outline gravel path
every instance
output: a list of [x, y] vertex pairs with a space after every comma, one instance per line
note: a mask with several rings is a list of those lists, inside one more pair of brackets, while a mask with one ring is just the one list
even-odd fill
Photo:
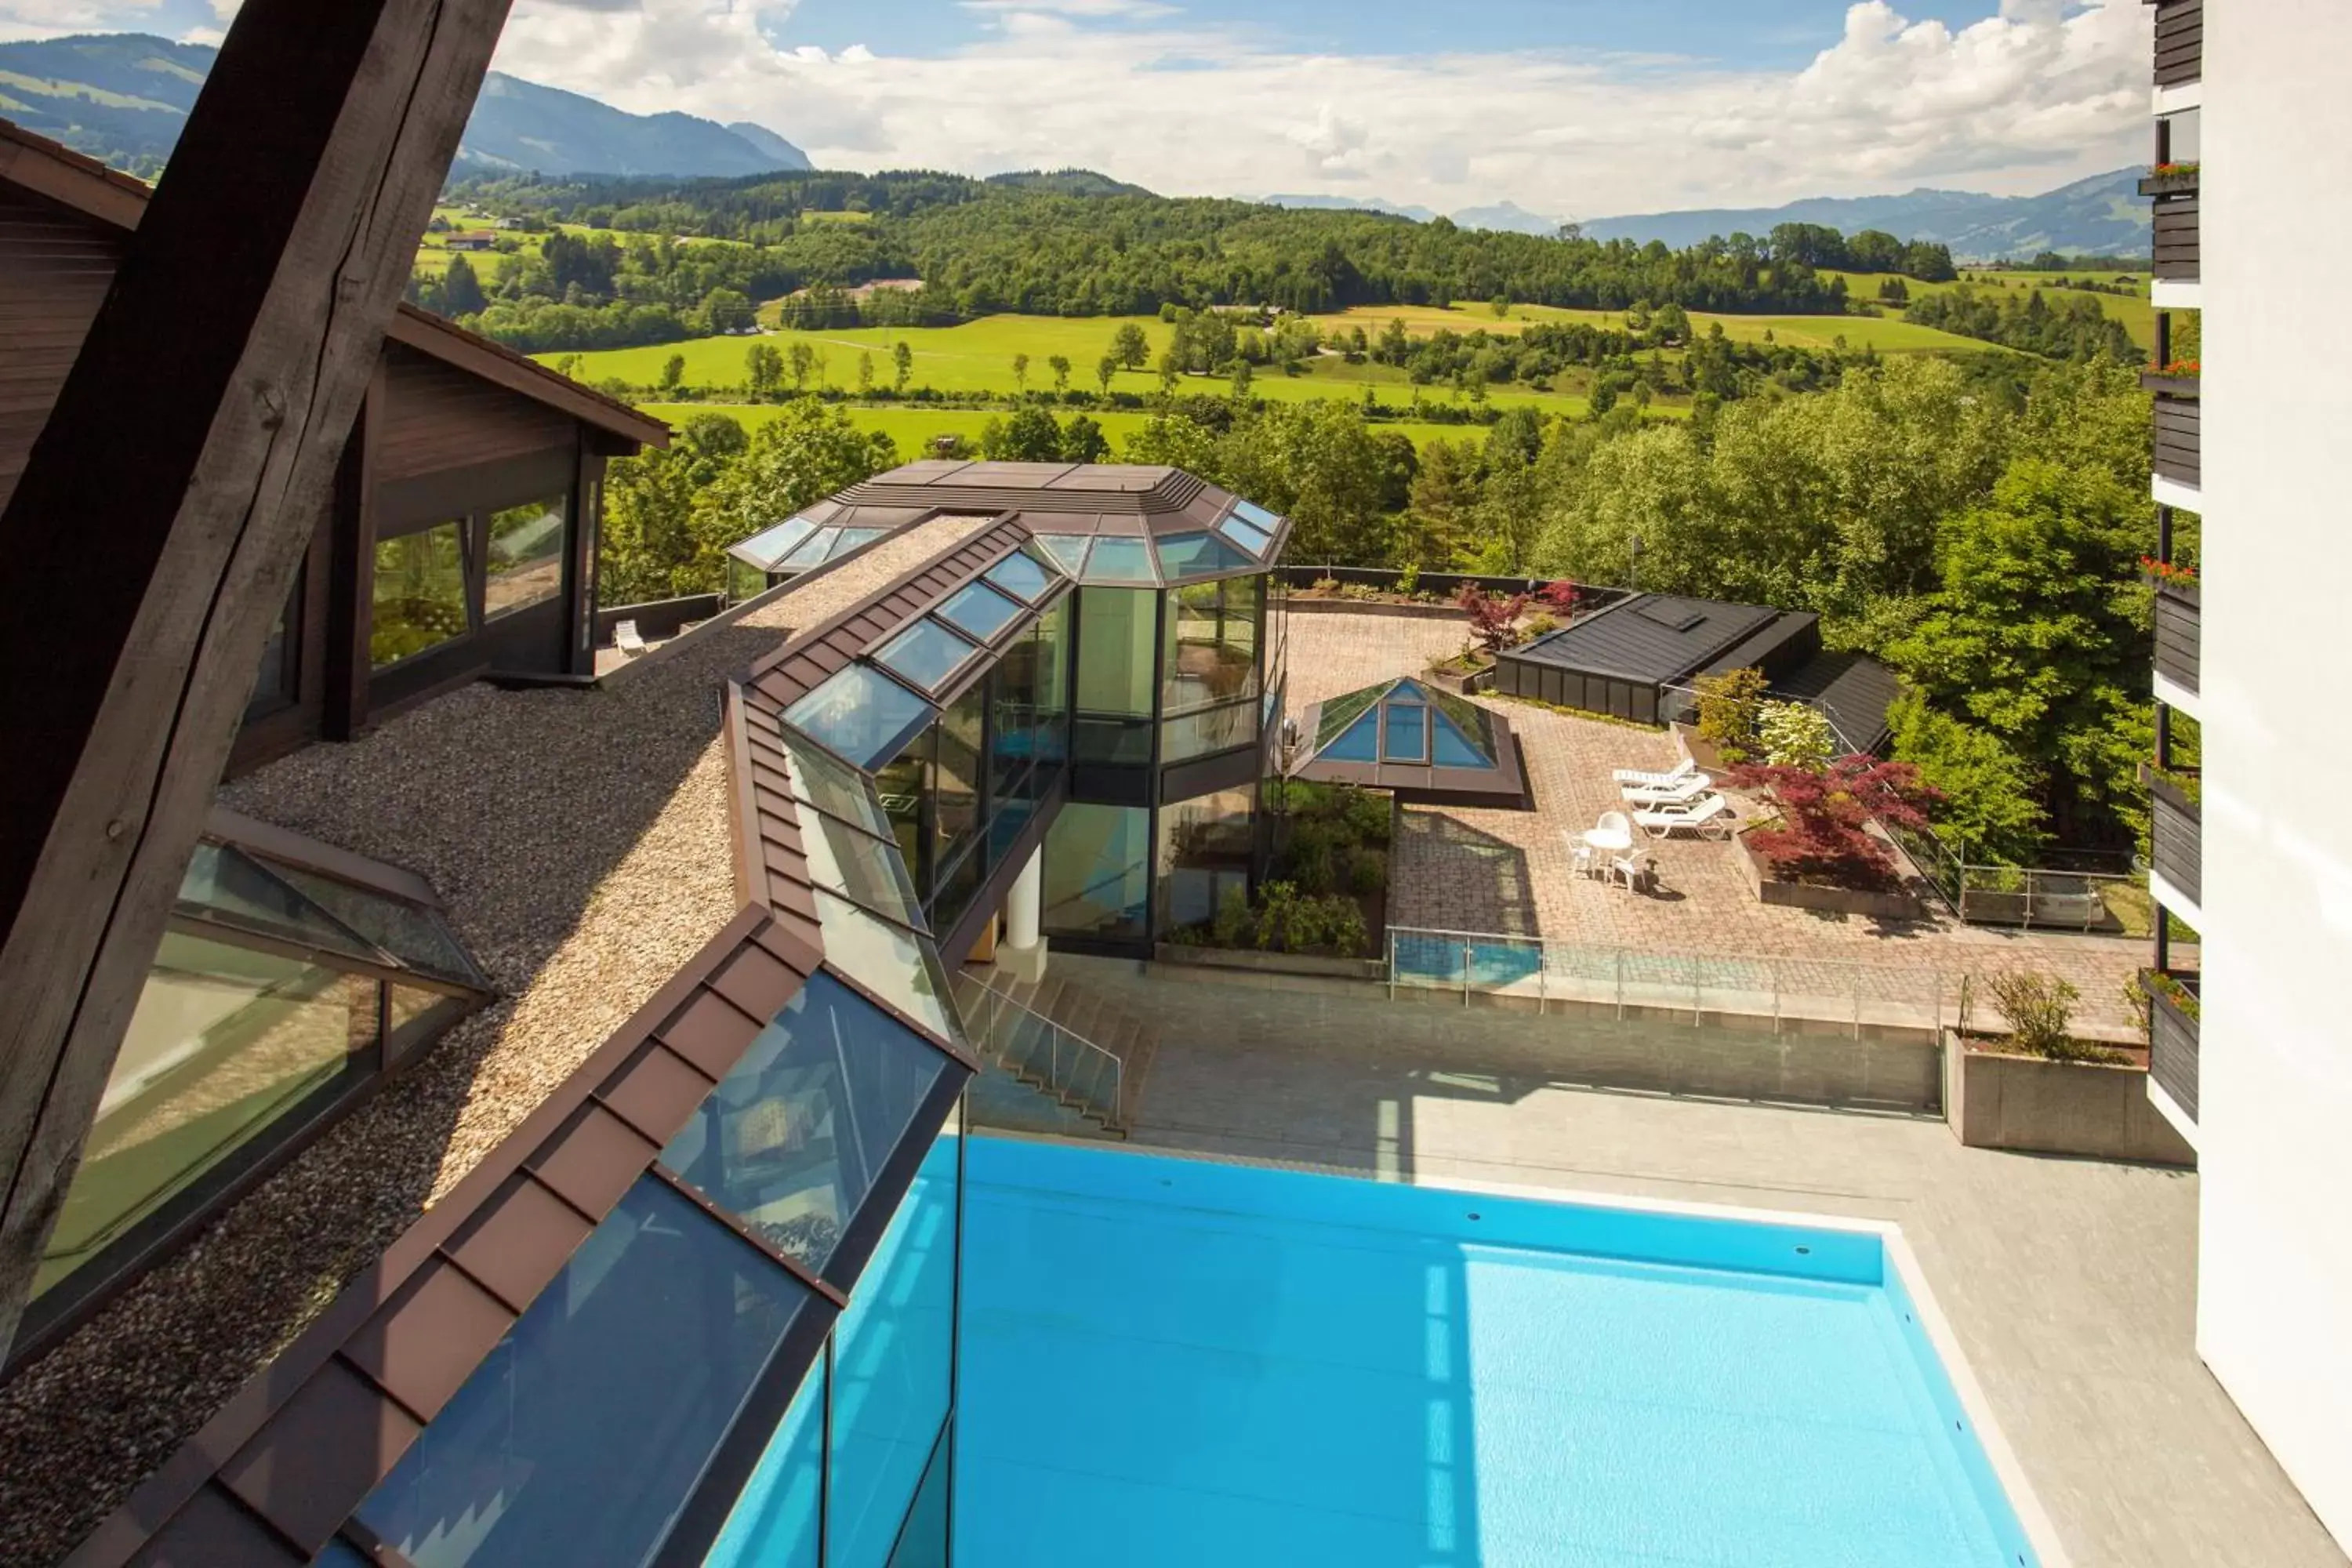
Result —
[[709, 627], [600, 691], [503, 691], [478, 683], [398, 717], [355, 744], [314, 746], [223, 789], [230, 808], [422, 873], [444, 897], [456, 927], [502, 996], [444, 1037], [420, 1067], [338, 1126], [0, 1392], [0, 1563], [47, 1563], [68, 1550], [334, 1298], [343, 1283], [459, 1180], [736, 913], [719, 724], [721, 684], [795, 630], [826, 619], [950, 547], [991, 520], [942, 517], [725, 626]]

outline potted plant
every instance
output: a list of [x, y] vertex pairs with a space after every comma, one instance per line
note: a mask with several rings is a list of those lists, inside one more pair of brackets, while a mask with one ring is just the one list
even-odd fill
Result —
[[2176, 562], [2162, 561], [2151, 556], [2141, 556], [2139, 563], [2142, 576], [2161, 593], [2191, 605], [2198, 604], [2200, 600], [2198, 574], [2193, 567]]
[[2184, 399], [2198, 399], [2201, 391], [2201, 360], [2177, 357], [2161, 366], [2143, 371], [2139, 378], [2143, 388], [2163, 397]]
[[1773, 820], [1739, 835], [1740, 861], [1761, 901], [1895, 921], [1919, 919], [1919, 905], [1905, 887], [1894, 844], [1872, 826], [1923, 831], [1927, 824], [1927, 809], [1941, 796], [1921, 782], [1915, 765], [1855, 753], [1821, 765], [1748, 763], [1732, 769], [1724, 781], [1729, 788], [1762, 796], [1777, 812]]
[[2158, 163], [2137, 183], [2138, 195], [2154, 197], [2197, 193], [2200, 184], [2200, 163], [2192, 161]]

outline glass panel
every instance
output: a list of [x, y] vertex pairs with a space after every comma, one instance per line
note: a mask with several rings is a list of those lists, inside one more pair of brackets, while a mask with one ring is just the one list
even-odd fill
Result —
[[1193, 711], [1168, 721], [1163, 726], [1161, 760], [1164, 764], [1249, 744], [1256, 739], [1259, 706], [1254, 698], [1236, 703]]
[[1026, 602], [1034, 604], [1045, 595], [1055, 581], [1046, 569], [1026, 554], [1017, 551], [1000, 561], [984, 574], [985, 580]]
[[813, 532], [777, 564], [777, 571], [804, 571], [823, 563], [830, 555], [840, 533], [837, 528], [821, 528]]
[[289, 598], [281, 606], [257, 668], [256, 679], [244, 712], [247, 720], [284, 708], [299, 699], [299, 670], [294, 653], [299, 639], [289, 634], [289, 628], [300, 626], [306, 571], [297, 573]]
[[1070, 592], [1058, 598], [1042, 616], [1036, 631], [1037, 664], [1034, 750], [1039, 762], [1060, 761], [1067, 756], [1071, 683], [1071, 654], [1078, 596]]
[[923, 922], [918, 895], [908, 880], [901, 851], [890, 841], [870, 837], [804, 805], [796, 811], [811, 878], [816, 885], [833, 889], [869, 910], [902, 924], [920, 928]]
[[959, 1137], [937, 1137], [836, 1328], [827, 1560], [830, 1568], [884, 1568], [916, 1498], [950, 1404], [954, 1324]]
[[560, 595], [568, 533], [569, 494], [562, 493], [495, 512], [490, 516], [484, 600], [486, 620], [552, 600]]
[[1078, 662], [1076, 708], [1084, 714], [1149, 716], [1154, 711], [1154, 669], [1160, 595], [1150, 590], [1087, 587], [1079, 591], [1079, 637], [1083, 651]]
[[270, 859], [261, 862], [273, 875], [315, 902], [347, 927], [417, 971], [467, 984], [486, 986], [489, 984], [440, 917], [430, 910]]
[[1363, 714], [1347, 730], [1335, 739], [1320, 747], [1318, 754], [1321, 758], [1339, 762], [1372, 763], [1378, 762], [1378, 733], [1379, 713], [1375, 710]]
[[[1358, 718], [1370, 710], [1389, 688], [1384, 685], [1361, 689], [1325, 702], [1320, 709], [1314, 742], [1318, 749], [1327, 748], [1334, 738], [1355, 723]], [[1373, 760], [1369, 751], [1363, 758], [1351, 760]]]
[[843, 528], [827, 556], [827, 560], [837, 560], [883, 537], [889, 531], [880, 528]]
[[954, 675], [978, 651], [973, 645], [934, 618], [927, 617], [916, 621], [873, 654], [875, 660], [925, 691], [934, 691]]
[[931, 904], [931, 929], [943, 932], [950, 931], [965, 911], [984, 877], [987, 858], [984, 847], [978, 843], [957, 847], [955, 860], [943, 860], [940, 881]]
[[230, 846], [199, 841], [183, 879], [175, 905], [179, 914], [285, 939], [370, 963], [383, 963], [385, 955], [372, 942], [253, 858]]
[[1279, 529], [1280, 520], [1277, 516], [1254, 502], [1244, 500], [1237, 500], [1231, 515], [1271, 536]]
[[1256, 638], [1264, 577], [1255, 575], [1180, 587], [1169, 593], [1161, 710], [1170, 713], [1257, 695]]
[[760, 532], [730, 547], [730, 553], [752, 564], [763, 573], [772, 568], [814, 531], [814, 523], [796, 516]]
[[1405, 701], [1393, 701], [1386, 705], [1386, 729], [1382, 755], [1385, 762], [1417, 764], [1426, 761], [1427, 726], [1428, 710], [1421, 705]]
[[1086, 575], [1089, 581], [1101, 581], [1153, 584], [1156, 580], [1149, 548], [1144, 539], [1121, 536], [1097, 537], [1088, 558]]
[[1148, 905], [1150, 879], [1150, 812], [1146, 809], [1075, 803], [1065, 805], [1047, 832], [1044, 872], [1044, 925], [1052, 931], [1105, 939], [1137, 940], [1148, 935]]
[[653, 1177], [640, 1178], [357, 1510], [357, 1517], [419, 1568], [464, 1568], [468, 1563], [643, 1563], [659, 1544], [763, 1367], [798, 1314], [817, 1300], [787, 1272]]
[[1437, 766], [1454, 768], [1493, 768], [1497, 764], [1492, 756], [1481, 751], [1466, 738], [1450, 718], [1440, 713], [1437, 720], [1433, 739], [1433, 761]]
[[[984, 680], [973, 686], [943, 712], [940, 723], [933, 802], [934, 865], [947, 868], [978, 835], [983, 816], [983, 742], [990, 682]], [[935, 929], [944, 929], [944, 923], [935, 921]]]
[[820, 1516], [826, 1387], [825, 1363], [821, 1355], [810, 1369], [703, 1563], [703, 1568], [820, 1568]]
[[936, 710], [905, 688], [866, 666], [852, 664], [804, 695], [786, 710], [784, 720], [856, 765], [870, 770], [895, 754], [935, 716]]
[[1263, 557], [1271, 542], [1271, 536], [1236, 517], [1229, 517], [1219, 526], [1219, 531], [1255, 557]]
[[973, 583], [954, 594], [940, 605], [936, 614], [982, 642], [992, 640], [1023, 613], [1020, 604], [982, 583]]
[[950, 1558], [950, 1492], [953, 1436], [949, 1425], [943, 1422], [916, 1497], [887, 1568], [948, 1568]]
[[727, 563], [726, 591], [730, 601], [740, 602], [752, 598], [766, 591], [769, 582], [765, 569], [748, 564], [730, 556]]
[[1164, 805], [1160, 811], [1158, 857], [1161, 929], [1209, 923], [1228, 890], [1238, 889], [1246, 897], [1254, 839], [1255, 791], [1244, 787]]
[[467, 608], [465, 523], [458, 519], [378, 543], [375, 548], [370, 651], [373, 667], [380, 668], [467, 635], [471, 629]]
[[300, 1126], [299, 1110], [375, 1065], [378, 984], [363, 978], [201, 937], [167, 932], [162, 940], [107, 1083], [90, 1134], [32, 1287], [37, 1296], [85, 1264], [138, 1223], [275, 1129]]
[[892, 827], [866, 777], [815, 748], [796, 744], [787, 736], [782, 744], [788, 758], [788, 770], [799, 796], [827, 812], [856, 824], [878, 836], [889, 836]]
[[820, 889], [815, 896], [827, 963], [942, 1038], [961, 1041], [961, 1029], [948, 1004], [948, 977], [930, 942], [877, 921], [854, 906]]
[[1037, 534], [1032, 542], [1057, 563], [1066, 576], [1076, 578], [1081, 576], [1092, 536], [1069, 534]]
[[432, 1018], [437, 1010], [446, 1010], [448, 1022], [454, 1022], [466, 1005], [443, 994], [395, 984], [388, 984], [383, 987], [386, 994], [386, 1047], [389, 1059], [402, 1059], [425, 1043], [430, 1036], [404, 1040], [400, 1037], [411, 1026]]
[[1164, 537], [1156, 542], [1163, 575], [1171, 581], [1179, 577], [1196, 576], [1252, 567], [1255, 563], [1220, 537], [1206, 533], [1191, 533]]
[[938, 745], [938, 727], [934, 723], [879, 771], [875, 779], [881, 807], [887, 817], [886, 832], [898, 846], [905, 866], [921, 899], [927, 899], [934, 865], [929, 854], [930, 837], [925, 825], [929, 816], [934, 787], [932, 760]]
[[1042, 621], [1007, 647], [992, 675], [991, 775], [993, 798], [1000, 800], [1008, 794], [1012, 781], [1028, 769], [1040, 750], [1039, 722], [1040, 685], [1045, 677], [1043, 660], [1047, 657], [1045, 623]]

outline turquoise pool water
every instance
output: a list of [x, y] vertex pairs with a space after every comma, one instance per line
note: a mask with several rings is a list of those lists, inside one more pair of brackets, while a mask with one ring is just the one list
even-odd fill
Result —
[[960, 1568], [1538, 1568], [1778, 1567], [1995, 1568], [2036, 1561], [1874, 1236], [1515, 1200], [979, 1136], [967, 1148], [954, 1537]]

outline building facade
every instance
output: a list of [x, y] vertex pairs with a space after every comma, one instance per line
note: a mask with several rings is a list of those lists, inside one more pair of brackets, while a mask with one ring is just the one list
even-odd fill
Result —
[[[2183, 971], [2182, 938], [2196, 936], [2200, 983], [2157, 997], [2154, 1093], [2200, 1152], [2198, 1350], [2338, 1542], [2352, 1538], [2352, 1166], [2342, 1128], [2352, 1114], [2352, 1042], [2343, 1022], [2341, 978], [2351, 933], [2352, 822], [2280, 783], [2341, 776], [2352, 750], [2324, 715], [2323, 630], [2343, 613], [2335, 568], [2351, 553], [2337, 512], [2342, 441], [2352, 405], [2326, 353], [2315, 351], [2308, 310], [2280, 285], [2283, 267], [2352, 238], [2352, 219], [2313, 195], [2311, 156], [2352, 132], [2352, 106], [2333, 72], [2312, 67], [2352, 41], [2352, 16], [2329, 0], [2164, 0], [2156, 6], [2158, 163], [2192, 167], [2158, 179], [2157, 300], [2176, 344], [2192, 310], [2204, 342], [2195, 374], [2157, 384], [2156, 490], [2176, 560], [2195, 545], [2194, 585], [2178, 582], [2158, 600], [2157, 691], [2164, 708], [2155, 803], [2154, 891], [2177, 921], [2158, 965]], [[2202, 143], [2220, 172], [2205, 221]], [[2214, 383], [2210, 426], [2202, 421], [2206, 379]]]

